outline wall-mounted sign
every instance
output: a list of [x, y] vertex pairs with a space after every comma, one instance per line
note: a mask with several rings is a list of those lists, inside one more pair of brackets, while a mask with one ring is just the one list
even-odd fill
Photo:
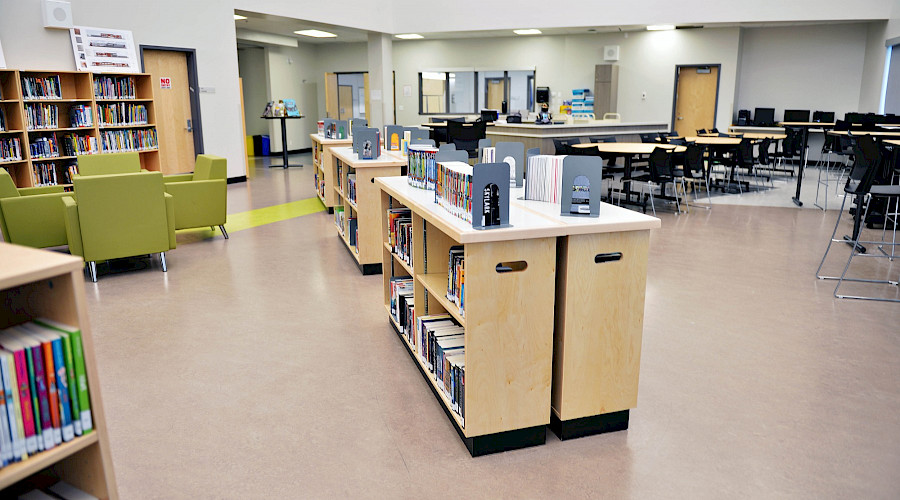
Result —
[[75, 26], [69, 30], [77, 70], [91, 72], [140, 73], [140, 66], [136, 54], [135, 45], [131, 31]]
[[172, 87], [171, 82], [171, 78], [169, 77], [160, 77], [160, 88], [163, 89], [171, 89]]

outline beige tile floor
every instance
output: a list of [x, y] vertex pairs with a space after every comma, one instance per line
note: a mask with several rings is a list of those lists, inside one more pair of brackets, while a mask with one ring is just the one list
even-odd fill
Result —
[[[545, 446], [472, 459], [388, 324], [381, 301], [381, 276], [361, 276], [332, 228], [330, 215], [319, 213], [234, 233], [231, 238], [184, 243], [168, 254], [169, 272], [164, 274], [154, 262], [149, 269], [103, 276], [87, 290], [116, 475], [122, 498], [755, 498], [900, 498], [900, 305], [833, 300], [833, 285], [812, 276], [837, 213], [787, 208], [718, 205], [683, 217], [661, 212], [663, 227], [652, 235], [639, 401], [628, 431], [561, 442], [550, 432]], [[287, 170], [258, 168], [250, 183], [229, 186], [229, 209], [233, 212], [314, 196], [311, 167]], [[861, 268], [870, 273], [898, 275], [900, 264], [869, 261]], [[829, 267], [836, 270], [848, 249], [843, 246]], [[897, 288], [881, 290], [887, 296], [898, 296]]]

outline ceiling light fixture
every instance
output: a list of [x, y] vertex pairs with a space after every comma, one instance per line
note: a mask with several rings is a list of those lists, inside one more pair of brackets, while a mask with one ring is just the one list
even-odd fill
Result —
[[307, 30], [302, 30], [294, 31], [295, 34], [317, 38], [328, 38], [337, 37], [337, 35], [333, 33], [312, 29]]
[[236, 14], [234, 14], [234, 20], [246, 20], [247, 18], [247, 17], [242, 15]]
[[513, 30], [514, 33], [518, 35], [537, 35], [543, 33], [538, 29], [516, 29], [518, 30]]
[[425, 38], [422, 35], [418, 34], [410, 33], [412, 34], [401, 34], [395, 35], [396, 38], [401, 39], [421, 39]]
[[649, 31], [658, 31], [673, 30], [677, 28], [673, 25], [649, 25], [645, 28]]

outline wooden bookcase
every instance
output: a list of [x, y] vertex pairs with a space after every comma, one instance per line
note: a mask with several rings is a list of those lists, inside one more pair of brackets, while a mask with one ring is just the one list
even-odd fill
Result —
[[[401, 156], [384, 151], [377, 160], [360, 160], [350, 147], [331, 147], [329, 153], [331, 163], [329, 169], [331, 178], [336, 179], [331, 190], [338, 201], [335, 206], [342, 206], [345, 214], [344, 228], [337, 227], [338, 233], [364, 275], [377, 274], [382, 271], [382, 235], [379, 228], [381, 223], [379, 190], [374, 184], [374, 178], [379, 177], [401, 176], [408, 161]], [[358, 228], [358, 235], [355, 246], [350, 244], [348, 218], [356, 217]], [[351, 200], [347, 187], [349, 174], [356, 174], [356, 200]]]
[[59, 253], [0, 243], [0, 260], [6, 264], [0, 267], [0, 288], [4, 300], [0, 308], [0, 329], [23, 323], [37, 317], [45, 317], [71, 325], [76, 325], [81, 329], [94, 430], [85, 436], [81, 436], [47, 451], [30, 456], [27, 460], [9, 465], [0, 470], [0, 496], [5, 497], [4, 489], [39, 472], [49, 469], [63, 480], [99, 498], [118, 498], [110, 451], [93, 343], [87, 315], [83, 278], [83, 259]]
[[[622, 413], [636, 404], [649, 231], [660, 226], [658, 219], [603, 203], [600, 217], [561, 217], [559, 205], [522, 200], [523, 189], [511, 189], [510, 227], [478, 231], [434, 203], [434, 192], [410, 187], [405, 177], [377, 178], [375, 183], [381, 191], [382, 253], [384, 276], [384, 301], [392, 327], [400, 332], [390, 313], [390, 279], [396, 276], [413, 277], [415, 315], [449, 313], [465, 330], [465, 422], [457, 415], [406, 337], [400, 337], [473, 456], [541, 444], [545, 439], [548, 423], [563, 438], [621, 429]], [[412, 266], [393, 253], [389, 244], [388, 209], [406, 207], [412, 211]], [[455, 305], [446, 298], [448, 251], [454, 245], [463, 245], [465, 258], [466, 309], [464, 318]], [[620, 251], [622, 258], [608, 263], [603, 257]], [[578, 433], [577, 425], [589, 424], [588, 432]], [[499, 264], [521, 270], [506, 273]], [[524, 261], [524, 268], [505, 264]], [[554, 420], [570, 433], [559, 432]], [[597, 370], [590, 364], [607, 361]]]
[[[155, 110], [152, 97], [151, 79], [149, 74], [132, 74], [92, 73], [69, 71], [46, 71], [0, 70], [0, 87], [3, 99], [0, 104], [6, 114], [10, 130], [0, 133], [0, 137], [14, 136], [20, 138], [24, 155], [21, 160], [1, 163], [10, 173], [18, 187], [31, 187], [36, 185], [35, 170], [50, 164], [55, 164], [58, 184], [64, 184], [66, 170], [71, 165], [77, 165], [78, 155], [64, 156], [62, 150], [62, 136], [75, 133], [79, 136], [89, 136], [97, 140], [98, 148], [95, 154], [114, 152], [103, 147], [102, 138], [105, 132], [141, 130], [155, 130]], [[99, 118], [102, 107], [121, 103], [128, 104], [141, 104], [147, 107], [148, 119], [146, 124], [132, 125], [101, 125]], [[103, 77], [129, 77], [134, 79], [136, 93], [134, 98], [103, 98], [94, 94], [94, 79]], [[61, 99], [25, 99], [22, 78], [59, 77]], [[27, 125], [27, 112], [32, 106], [55, 105], [58, 109], [58, 128], [29, 129]], [[60, 156], [45, 158], [31, 156], [30, 144], [43, 137], [48, 138], [55, 137], [60, 149]], [[70, 109], [80, 105], [89, 106], [92, 113], [92, 127], [74, 127], [70, 119]], [[153, 171], [160, 171], [159, 146], [139, 150], [142, 168]]]
[[339, 197], [334, 191], [333, 187], [337, 184], [337, 180], [334, 176], [335, 172], [331, 166], [333, 161], [331, 149], [335, 147], [345, 147], [352, 144], [352, 139], [327, 139], [318, 134], [310, 134], [312, 142], [313, 161], [315, 169], [315, 186], [317, 195], [328, 210], [329, 213], [333, 213], [333, 207], [342, 203]]

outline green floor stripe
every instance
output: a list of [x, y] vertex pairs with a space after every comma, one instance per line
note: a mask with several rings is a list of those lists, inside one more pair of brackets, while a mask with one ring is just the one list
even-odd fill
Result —
[[[229, 234], [256, 227], [323, 211], [326, 209], [318, 197], [314, 197], [292, 202], [232, 214], [228, 214], [225, 228]], [[189, 235], [196, 238], [189, 241], [179, 241], [179, 243], [188, 243], [218, 236], [222, 237], [218, 229], [214, 231], [207, 228], [199, 228], [178, 231], [179, 236], [184, 235]]]

